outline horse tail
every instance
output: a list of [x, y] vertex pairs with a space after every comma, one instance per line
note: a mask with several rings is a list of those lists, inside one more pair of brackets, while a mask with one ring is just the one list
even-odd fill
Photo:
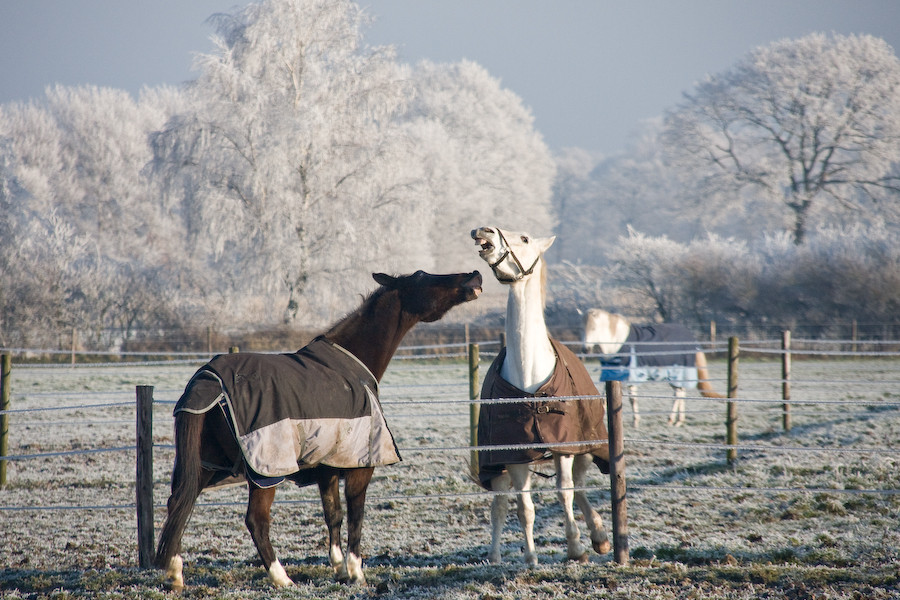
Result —
[[180, 552], [181, 539], [197, 498], [200, 492], [201, 471], [200, 440], [205, 414], [194, 414], [182, 411], [175, 415], [175, 436], [176, 454], [172, 477], [172, 490], [167, 504], [168, 514], [162, 530], [156, 552], [155, 563], [157, 567], [165, 569], [173, 557]]
[[709, 381], [709, 376], [705, 354], [698, 351], [695, 359], [698, 376], [698, 382], [697, 386], [702, 397], [711, 398], [724, 398], [724, 396], [714, 391], [712, 386]]

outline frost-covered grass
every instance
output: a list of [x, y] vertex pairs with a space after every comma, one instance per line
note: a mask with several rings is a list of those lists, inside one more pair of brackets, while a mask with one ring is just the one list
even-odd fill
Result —
[[[589, 564], [566, 563], [562, 518], [550, 480], [538, 477], [536, 538], [541, 564], [533, 570], [522, 565], [520, 532], [512, 510], [506, 533], [504, 565], [487, 565], [490, 499], [468, 479], [468, 385], [463, 362], [424, 364], [395, 361], [385, 378], [381, 397], [404, 462], [377, 470], [369, 492], [363, 542], [369, 586], [361, 589], [333, 583], [325, 557], [325, 532], [316, 488], [281, 487], [275, 500], [272, 540], [296, 587], [278, 592], [269, 586], [243, 522], [245, 489], [233, 488], [204, 493], [184, 536], [186, 597], [249, 598], [377, 598], [546, 599], [569, 597], [624, 598], [900, 598], [900, 494], [873, 493], [869, 490], [900, 490], [900, 407], [900, 360], [794, 361], [793, 431], [783, 432], [779, 404], [740, 404], [739, 459], [729, 466], [723, 448], [725, 407], [720, 401], [688, 400], [688, 424], [680, 429], [665, 425], [671, 397], [666, 386], [642, 386], [642, 427], [634, 430], [625, 401], [630, 566], [618, 566], [607, 556], [592, 555]], [[22, 509], [0, 511], [0, 594], [4, 598], [167, 598], [161, 571], [137, 569], [133, 449], [9, 462], [8, 486], [0, 492], [0, 505]], [[13, 409], [125, 402], [122, 406], [11, 414], [11, 455], [134, 446], [134, 385], [155, 385], [155, 441], [162, 446], [172, 443], [171, 405], [196, 366], [13, 368]], [[739, 396], [746, 400], [772, 400], [780, 398], [780, 364], [742, 359]], [[173, 451], [163, 447], [156, 449], [154, 466], [157, 533], [163, 520]], [[608, 479], [597, 472], [590, 483], [599, 489], [589, 494], [609, 525]], [[724, 390], [725, 364], [713, 361], [712, 375]], [[802, 401], [856, 401], [860, 403], [799, 405]]]

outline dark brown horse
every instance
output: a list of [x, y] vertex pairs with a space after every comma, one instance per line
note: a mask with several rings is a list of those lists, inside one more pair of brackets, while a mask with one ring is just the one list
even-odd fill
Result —
[[[437, 321], [454, 306], [475, 299], [481, 291], [482, 279], [480, 273], [434, 275], [419, 271], [411, 276], [393, 277], [383, 274], [372, 274], [381, 287], [364, 300], [362, 305], [297, 354], [270, 355], [256, 354], [220, 355], [196, 373], [175, 409], [176, 454], [168, 512], [157, 550], [156, 565], [165, 569], [171, 587], [183, 589], [181, 537], [200, 491], [229, 479], [249, 479], [249, 497], [245, 522], [273, 584], [279, 587], [293, 584], [275, 555], [269, 536], [271, 507], [277, 483], [286, 478], [302, 486], [318, 483], [329, 537], [329, 557], [337, 580], [364, 584], [360, 546], [365, 497], [375, 466], [400, 460], [380, 410], [375, 390], [402, 338], [416, 323]], [[300, 402], [304, 416], [285, 418], [279, 412], [259, 429], [247, 432], [241, 414], [277, 411], [292, 398]], [[340, 537], [343, 517], [338, 480], [344, 479], [348, 521], [347, 557], [342, 553]], [[321, 419], [316, 422], [314, 443], [294, 438], [312, 412]], [[354, 370], [352, 374], [333, 375], [320, 365], [333, 359]], [[366, 407], [367, 416], [344, 415], [340, 406], [348, 403]], [[356, 439], [365, 456], [350, 456], [359, 449], [346, 450], [344, 439]], [[254, 387], [260, 403], [247, 410], [247, 390]], [[317, 446], [329, 430], [338, 449]], [[300, 376], [285, 382], [282, 374], [301, 369]], [[312, 382], [299, 382], [308, 366], [318, 377], [307, 375]], [[313, 346], [325, 348], [327, 360], [312, 353]], [[372, 447], [373, 432], [382, 435], [380, 445]], [[309, 383], [313, 391], [295, 391]], [[293, 468], [284, 469], [286, 460]]]

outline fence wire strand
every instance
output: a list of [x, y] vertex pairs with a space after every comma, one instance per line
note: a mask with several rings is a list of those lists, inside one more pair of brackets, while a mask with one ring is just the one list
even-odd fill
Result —
[[[900, 453], [900, 447], [817, 447], [685, 442], [647, 438], [625, 437], [625, 445], [654, 445], [714, 451], [730, 450], [772, 453], [827, 453], [895, 456]], [[381, 404], [396, 407], [439, 403], [449, 405], [470, 405], [474, 400], [458, 398], [465, 383], [435, 384], [405, 384], [387, 384], [381, 389], [388, 394]], [[687, 493], [700, 491], [730, 493], [824, 493], [898, 495], [899, 489], [839, 489], [819, 487], [761, 487], [652, 484], [629, 482], [629, 489]], [[876, 406], [882, 408], [900, 408], [900, 402], [891, 401], [740, 398], [708, 398], [688, 395], [684, 400], [720, 403], [731, 402], [748, 405], [835, 406]], [[900, 352], [884, 351], [858, 351], [766, 348], [778, 344], [770, 341], [742, 341], [742, 349], [757, 354], [791, 354], [807, 356], [888, 358], [900, 356]], [[561, 444], [518, 444], [502, 446], [476, 446], [466, 445], [402, 447], [401, 453], [415, 454], [532, 449], [545, 450], [606, 443], [605, 439]], [[15, 368], [119, 368], [123, 367], [200, 364], [212, 355], [204, 352], [160, 352], [159, 355], [188, 357], [192, 358], [151, 361], [40, 365], [22, 364]], [[393, 357], [402, 361], [393, 369], [398, 373], [414, 373], [438, 370], [465, 372], [464, 365], [412, 365], [410, 361], [418, 359], [458, 359], [467, 353], [448, 353], [439, 355], [399, 354]], [[119, 446], [107, 448], [78, 449], [3, 456], [0, 460], [19, 461], [105, 453], [136, 451], [136, 446]], [[127, 401], [79, 404], [39, 408], [19, 408], [0, 411], [0, 415], [15, 415], [47, 411], [88, 410], [136, 406], [133, 398]], [[464, 499], [508, 493], [482, 490], [456, 493], [396, 494], [370, 497], [370, 501], [422, 500], [438, 498], [449, 499]], [[0, 506], [1, 511], [133, 510], [135, 503], [115, 504], [41, 506]], [[92, 398], [123, 395], [127, 392], [87, 392], [41, 392], [24, 394], [28, 399]], [[605, 400], [605, 396], [571, 396], [556, 398], [475, 400], [483, 404], [585, 400]], [[757, 383], [826, 384], [844, 385], [859, 384], [858, 380], [828, 380], [760, 379], [745, 380]], [[794, 345], [898, 344], [890, 341], [818, 340], [795, 340]], [[391, 419], [465, 417], [465, 413], [388, 414]], [[431, 350], [461, 348], [466, 344], [408, 346], [400, 350], [412, 353]], [[81, 355], [154, 356], [147, 352], [76, 352]], [[71, 352], [10, 348], [1, 351], [21, 353], [71, 354]], [[213, 502], [198, 502], [199, 507], [242, 506], [243, 502]], [[727, 351], [727, 345], [703, 344], [705, 351], [713, 353]], [[540, 494], [559, 493], [557, 487], [535, 487], [530, 492]], [[306, 500], [279, 500], [274, 504], [319, 503], [318, 498]], [[609, 493], [602, 485], [566, 489]], [[637, 395], [638, 399], [672, 400], [672, 395]], [[72, 423], [35, 421], [21, 424], [29, 426], [63, 425]], [[868, 381], [880, 385], [897, 385], [900, 381], [888, 379]], [[155, 390], [155, 395], [179, 395], [181, 390]], [[172, 405], [176, 400], [154, 399], [154, 405]], [[128, 424], [129, 421], [82, 421], [103, 424]], [[158, 443], [153, 448], [172, 451], [174, 445]], [[428, 389], [428, 398], [406, 399]], [[649, 411], [641, 415], [666, 415], [668, 411]], [[491, 359], [496, 353], [481, 352], [482, 359]], [[696, 414], [710, 414], [716, 411], [687, 411]], [[584, 354], [582, 358], [593, 359], [602, 355]], [[435, 386], [447, 390], [434, 393]], [[154, 506], [158, 510], [166, 507], [161, 503]], [[623, 400], [629, 396], [623, 389]], [[848, 412], [835, 413], [847, 417]], [[796, 416], [803, 412], [791, 411]]]

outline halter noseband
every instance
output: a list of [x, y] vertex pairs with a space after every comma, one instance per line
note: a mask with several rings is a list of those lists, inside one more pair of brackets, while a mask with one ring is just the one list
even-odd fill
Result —
[[[500, 237], [506, 249], [500, 258], [495, 263], [489, 263], [491, 268], [499, 282], [504, 283], [511, 283], [519, 281], [532, 274], [539, 261], [542, 259], [540, 253], [531, 266], [526, 270], [513, 251], [501, 229], [497, 228], [496, 230]], [[497, 267], [511, 256], [518, 271], [518, 274], [511, 277], [508, 277], [498, 272]]]

